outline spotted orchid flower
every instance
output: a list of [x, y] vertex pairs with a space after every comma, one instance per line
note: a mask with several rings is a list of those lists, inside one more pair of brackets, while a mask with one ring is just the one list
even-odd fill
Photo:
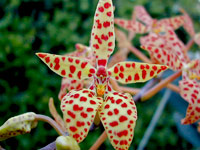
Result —
[[115, 19], [115, 23], [121, 27], [131, 32], [140, 33], [140, 34], [147, 33], [152, 31], [156, 32], [154, 27], [169, 26], [174, 30], [178, 29], [178, 28], [184, 24], [185, 20], [184, 21], [184, 16], [182, 15], [174, 17], [168, 18], [163, 19], [159, 20], [151, 18], [151, 17], [147, 12], [143, 6], [136, 6], [133, 15], [132, 20], [119, 19]]
[[190, 124], [194, 123], [200, 119], [200, 83], [199, 83], [194, 80], [183, 80], [179, 82], [180, 89], [180, 93], [183, 98], [189, 103], [189, 105], [187, 109], [186, 116], [183, 120], [182, 118], [182, 124]]
[[[78, 90], [83, 89], [83, 87], [87, 87], [87, 81], [81, 80], [70, 79], [67, 77], [63, 77], [62, 79], [60, 91], [58, 97], [60, 101], [64, 96], [65, 96], [67, 92], [73, 89], [77, 89]], [[69, 56], [83, 58], [87, 60], [89, 60], [87, 61], [91, 63], [90, 64], [94, 66], [95, 64], [95, 58], [92, 51], [91, 52], [91, 48], [81, 44], [76, 44], [76, 51], [65, 55], [65, 56]]]
[[144, 63], [130, 62], [119, 62], [107, 70], [107, 63], [110, 56], [114, 50], [115, 44], [114, 22], [114, 18], [112, 0], [99, 0], [99, 2], [95, 14], [93, 27], [91, 35], [91, 47], [96, 58], [96, 66], [94, 67], [86, 60], [80, 58], [74, 57], [54, 55], [45, 53], [37, 53], [41, 60], [47, 64], [49, 68], [61, 76], [79, 80], [83, 80], [87, 78], [93, 78], [93, 82], [89, 89], [76, 90], [72, 90], [64, 96], [61, 102], [61, 110], [62, 110], [66, 128], [70, 136], [74, 138], [78, 143], [84, 140], [88, 133], [91, 126], [94, 121], [100, 119], [105, 129], [111, 143], [115, 149], [127, 150], [130, 145], [134, 135], [134, 129], [137, 118], [137, 113], [135, 104], [131, 96], [127, 92], [126, 94], [113, 91], [109, 83], [109, 79], [112, 78], [123, 84], [129, 83], [144, 82], [152, 78], [167, 69], [168, 67], [164, 65], [157, 65]]
[[7, 120], [0, 128], [0, 141], [8, 139], [8, 138], [23, 134], [28, 133], [32, 130], [31, 129], [36, 127], [37, 125], [37, 121], [35, 121], [35, 118], [36, 114], [32, 112], [30, 112], [17, 116], [13, 117]]
[[[169, 66], [173, 69], [176, 70], [181, 68], [183, 64], [182, 63], [187, 63], [187, 62], [189, 59], [185, 51], [186, 47], [184, 44], [178, 37], [172, 28], [168, 26], [161, 26], [163, 27], [158, 27], [159, 32], [157, 33], [153, 32], [149, 34], [146, 36], [141, 37], [140, 40], [142, 47], [142, 48], [147, 49], [151, 56], [155, 59], [162, 64], [165, 64]], [[154, 48], [160, 48], [155, 51], [153, 51], [151, 50], [152, 46], [154, 50]], [[179, 65], [176, 64], [180, 63]]]

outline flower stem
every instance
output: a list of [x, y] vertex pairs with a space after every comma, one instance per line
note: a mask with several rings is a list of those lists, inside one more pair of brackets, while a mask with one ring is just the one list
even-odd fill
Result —
[[38, 114], [36, 116], [36, 120], [39, 121], [41, 121], [49, 123], [56, 131], [59, 135], [67, 136], [66, 135], [66, 134], [59, 126], [54, 120], [47, 116]]
[[91, 150], [97, 150], [102, 143], [106, 140], [107, 136], [106, 131], [104, 131], [98, 139], [93, 145], [90, 149]]
[[140, 92], [140, 89], [138, 88], [124, 87], [121, 86], [119, 87], [121, 91], [125, 93], [129, 93], [133, 95], [134, 95]]
[[130, 46], [128, 47], [130, 51], [134, 54], [141, 60], [146, 63], [150, 63], [151, 65], [152, 61], [141, 52], [136, 48], [132, 46]]
[[181, 92], [180, 91], [179, 87], [173, 84], [169, 83], [169, 85], [168, 83], [166, 87], [172, 90], [177, 93]]
[[175, 73], [169, 77], [163, 80], [155, 86], [146, 92], [145, 93], [145, 94], [141, 96], [141, 100], [144, 101], [152, 97], [153, 96], [163, 88], [166, 86], [167, 86], [167, 84], [171, 82], [180, 76], [181, 76], [182, 72], [183, 71], [179, 71]]

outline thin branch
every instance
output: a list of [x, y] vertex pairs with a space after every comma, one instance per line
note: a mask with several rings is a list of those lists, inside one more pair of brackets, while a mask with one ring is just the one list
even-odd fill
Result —
[[145, 133], [139, 145], [138, 150], [144, 150], [144, 149], [146, 146], [153, 132], [160, 117], [166, 105], [171, 93], [169, 90], [167, 90], [164, 95], [161, 101], [160, 102], [159, 106], [157, 107], [156, 112], [155, 112], [151, 121], [146, 131], [145, 132]]
[[132, 46], [130, 46], [128, 47], [130, 51], [134, 54], [141, 60], [146, 63], [150, 63], [151, 65], [152, 61], [141, 52], [136, 48]]
[[179, 71], [175, 73], [169, 77], [163, 80], [155, 86], [146, 92], [145, 93], [144, 95], [141, 95], [141, 100], [144, 101], [152, 97], [153, 96], [162, 89], [166, 86], [167, 86], [167, 84], [178, 78], [178, 77], [182, 75], [182, 71]]
[[64, 124], [63, 120], [58, 113], [55, 107], [53, 98], [50, 98], [49, 101], [49, 108], [50, 112], [54, 119], [63, 131], [66, 132], [67, 131]]
[[66, 134], [59, 126], [54, 120], [47, 116], [38, 114], [36, 116], [36, 120], [46, 122], [50, 124], [56, 131], [59, 135], [61, 135], [65, 136]]
[[134, 95], [140, 92], [140, 89], [139, 88], [135, 88], [127, 87], [119, 86], [120, 90], [125, 93], [129, 93], [133, 95]]
[[177, 93], [181, 92], [180, 91], [180, 88], [177, 86], [173, 84], [169, 83], [169, 85], [168, 83], [166, 87]]
[[105, 130], [98, 139], [93, 145], [90, 149], [91, 150], [97, 150], [104, 141], [106, 140], [107, 136], [106, 131]]

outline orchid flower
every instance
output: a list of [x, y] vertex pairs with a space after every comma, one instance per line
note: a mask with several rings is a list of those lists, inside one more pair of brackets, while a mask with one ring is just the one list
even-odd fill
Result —
[[[87, 86], [87, 81], [81, 80], [70, 79], [67, 77], [63, 77], [62, 79], [61, 86], [61, 87], [58, 97], [60, 101], [66, 94], [68, 90], [69, 91], [73, 89], [77, 89], [78, 90], [83, 89], [84, 86], [88, 87]], [[91, 64], [94, 66], [95, 64], [95, 58], [92, 51], [91, 52], [91, 48], [81, 44], [76, 44], [76, 51], [65, 55], [66, 56], [78, 57], [87, 59], [90, 63]]]
[[146, 36], [141, 37], [140, 40], [142, 46], [145, 46], [142, 48], [146, 49], [145, 48], [149, 49], [152, 47], [158, 47], [163, 50], [161, 51], [163, 52], [162, 54], [156, 53], [159, 55], [155, 56], [157, 54], [155, 53], [150, 50], [147, 51], [150, 53], [150, 56], [157, 60], [162, 64], [165, 64], [169, 66], [173, 69], [180, 69], [176, 67], [180, 67], [181, 66], [176, 66], [175, 63], [177, 61], [173, 60], [176, 58], [173, 56], [171, 57], [166, 54], [170, 53], [172, 55], [177, 55], [179, 58], [179, 60], [186, 63], [189, 59], [185, 51], [186, 47], [183, 42], [179, 39], [174, 31], [171, 27], [167, 26], [163, 26], [155, 28], [160, 32], [156, 32], [158, 33], [152, 32]]
[[199, 120], [200, 118], [200, 83], [199, 83], [194, 80], [183, 80], [179, 82], [180, 88], [180, 93], [183, 98], [189, 103], [189, 105], [187, 109], [186, 117], [181, 121], [183, 125], [184, 124], [191, 124]]
[[154, 31], [155, 29], [155, 27], [165, 26], [169, 26], [175, 30], [177, 29], [184, 24], [185, 20], [183, 15], [170, 18], [163, 19], [159, 20], [151, 18], [152, 17], [148, 14], [143, 6], [136, 6], [133, 15], [132, 20], [119, 19], [115, 19], [115, 23], [121, 27], [129, 31], [142, 34], [145, 33], [149, 33], [147, 32]]
[[111, 143], [115, 149], [128, 149], [133, 138], [137, 117], [137, 112], [135, 104], [131, 96], [127, 93], [121, 93], [113, 91], [109, 83], [109, 79], [112, 78], [123, 84], [129, 83], [144, 82], [152, 78], [167, 69], [168, 67], [164, 65], [157, 65], [144, 63], [130, 62], [119, 62], [107, 70], [107, 63], [110, 56], [114, 50], [115, 44], [114, 22], [114, 18], [112, 0], [99, 0], [99, 2], [95, 14], [93, 27], [91, 37], [91, 47], [96, 58], [96, 67], [93, 67], [87, 60], [75, 57], [54, 55], [46, 53], [37, 53], [38, 57], [52, 70], [59, 75], [73, 79], [79, 80], [83, 80], [87, 78], [93, 78], [93, 82], [89, 89], [76, 90], [72, 90], [64, 96], [61, 102], [61, 109], [63, 113], [66, 128], [70, 136], [74, 138], [78, 143], [84, 140], [88, 133], [93, 121], [98, 120], [99, 117], [105, 129]]
[[27, 113], [13, 117], [7, 120], [0, 128], [0, 141], [8, 139], [8, 138], [23, 134], [28, 133], [32, 130], [31, 129], [36, 127], [37, 125], [37, 121], [35, 119], [36, 114], [32, 112], [29, 112]]
[[80, 148], [77, 142], [75, 141], [77, 140], [75, 140], [69, 136], [59, 136], [56, 140], [56, 150], [80, 150]]

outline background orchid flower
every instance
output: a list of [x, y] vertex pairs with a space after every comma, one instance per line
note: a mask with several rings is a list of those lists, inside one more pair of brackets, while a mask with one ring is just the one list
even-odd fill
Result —
[[31, 129], [36, 127], [37, 125], [37, 121], [35, 119], [36, 114], [32, 112], [29, 112], [27, 113], [13, 117], [7, 120], [0, 128], [0, 141], [22, 134], [28, 133], [32, 130]]
[[[67, 92], [73, 89], [77, 89], [78, 90], [83, 89], [84, 85], [85, 87], [89, 86], [87, 85], [87, 81], [81, 80], [70, 79], [67, 77], [63, 77], [62, 80], [61, 84], [61, 88], [58, 96], [59, 100], [60, 100], [65, 96]], [[68, 54], [66, 54], [66, 56], [70, 56], [75, 57], [83, 58], [87, 60], [88, 60], [88, 62], [94, 66], [95, 64], [95, 58], [92, 51], [91, 52], [91, 48], [81, 44], [76, 44], [76, 51]]]
[[68, 136], [59, 136], [56, 140], [56, 150], [80, 150], [80, 148], [77, 142], [72, 137]]
[[181, 121], [183, 125], [184, 124], [191, 124], [199, 120], [200, 118], [200, 83], [199, 83], [194, 80], [183, 80], [179, 82], [180, 88], [180, 93], [183, 98], [189, 103], [189, 105], [187, 109], [186, 117]]
[[151, 49], [151, 47], [157, 47], [161, 49], [162, 49], [162, 53], [156, 52], [158, 53], [153, 52], [150, 50], [147, 51], [149, 52], [151, 57], [153, 56], [154, 59], [158, 60], [161, 64], [165, 64], [169, 66], [173, 69], [181, 69], [177, 67], [181, 67], [178, 65], [176, 65], [178, 59], [176, 57], [177, 55], [181, 62], [185, 62], [186, 63], [189, 59], [186, 53], [186, 47], [182, 41], [178, 38], [176, 34], [171, 27], [167, 26], [156, 27], [159, 31], [158, 33], [152, 32], [146, 36], [141, 37], [140, 40], [141, 44], [143, 48]]
[[87, 135], [90, 127], [94, 120], [99, 116], [111, 143], [115, 149], [128, 149], [133, 138], [135, 125], [137, 118], [137, 113], [135, 104], [131, 96], [127, 94], [120, 93], [113, 91], [109, 83], [109, 79], [112, 78], [121, 83], [128, 83], [145, 82], [168, 68], [164, 65], [157, 65], [144, 63], [130, 62], [120, 62], [116, 64], [109, 69], [107, 69], [107, 63], [110, 56], [114, 50], [115, 44], [114, 22], [114, 18], [112, 0], [99, 0], [94, 19], [94, 22], [91, 37], [91, 47], [96, 58], [96, 67], [94, 67], [85, 60], [81, 58], [55, 55], [44, 53], [37, 53], [41, 60], [46, 63], [49, 68], [61, 76], [79, 80], [81, 80], [92, 77], [93, 78], [93, 82], [89, 89], [76, 90], [72, 90], [64, 96], [61, 102], [61, 110], [62, 110], [67, 130], [70, 136], [74, 138], [77, 142], [81, 142]]
[[143, 6], [137, 6], [134, 8], [134, 12], [133, 15], [132, 20], [119, 19], [115, 19], [115, 23], [121, 27], [129, 31], [142, 34], [145, 33], [147, 33], [156, 29], [153, 28], [157, 27], [164, 26], [169, 26], [174, 30], [178, 29], [178, 28], [184, 24], [185, 20], [184, 21], [184, 16], [182, 15], [174, 17], [162, 19], [161, 20], [153, 19], [151, 17], [147, 12]]

